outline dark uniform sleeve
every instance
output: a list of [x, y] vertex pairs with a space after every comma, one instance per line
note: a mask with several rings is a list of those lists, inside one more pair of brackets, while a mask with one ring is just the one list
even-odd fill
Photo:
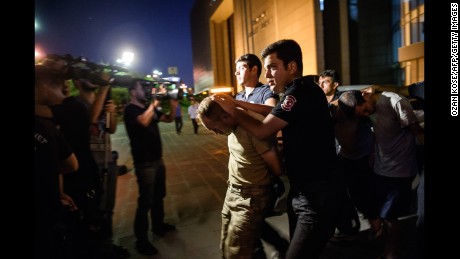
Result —
[[60, 162], [61, 162], [68, 158], [73, 152], [63, 135], [60, 131], [56, 130], [56, 140], [58, 144], [59, 163]]
[[297, 86], [291, 86], [285, 93], [284, 95], [280, 101], [274, 108], [271, 112], [271, 114], [289, 123], [293, 122], [297, 119], [298, 115], [297, 115], [301, 104], [300, 100], [301, 100], [300, 96], [298, 92], [295, 88]]
[[[42, 130], [47, 134], [50, 139], [52, 139], [51, 143], [53, 143], [52, 148], [56, 149], [57, 156], [54, 158], [59, 160], [56, 162], [61, 162], [68, 158], [73, 152], [73, 151], [61, 131], [56, 128], [56, 125], [49, 120], [47, 119], [36, 119], [36, 124], [40, 125], [44, 128]], [[51, 156], [51, 154], [47, 155]]]

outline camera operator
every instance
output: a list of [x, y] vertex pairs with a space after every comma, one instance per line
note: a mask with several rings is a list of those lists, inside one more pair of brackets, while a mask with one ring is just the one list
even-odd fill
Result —
[[[61, 174], [76, 171], [78, 168], [78, 163], [76, 158], [63, 136], [52, 122], [35, 114], [35, 146], [34, 153], [35, 157], [34, 168], [34, 196], [35, 200], [34, 235], [34, 254], [35, 258], [67, 258], [69, 252], [67, 243], [62, 241], [68, 239], [63, 222], [63, 216], [65, 212], [63, 205], [67, 205], [66, 209], [75, 209], [75, 205], [70, 197], [61, 192]], [[62, 78], [43, 66], [39, 65], [35, 67], [35, 105], [42, 105], [58, 103], [64, 98], [62, 90], [63, 82]]]
[[100, 174], [103, 179], [103, 190], [100, 207], [103, 219], [102, 231], [105, 238], [103, 247], [100, 252], [106, 255], [117, 256], [121, 258], [129, 257], [128, 251], [122, 247], [113, 244], [112, 216], [115, 205], [117, 179], [118, 175], [118, 167], [112, 155], [110, 134], [115, 133], [117, 124], [117, 118], [115, 110], [115, 104], [111, 98], [110, 85], [99, 86], [94, 84], [87, 80], [74, 80], [74, 83], [80, 94], [77, 98], [85, 104], [90, 113], [90, 119], [91, 123], [90, 130], [91, 134], [90, 139], [90, 147], [94, 158], [98, 166]]
[[[71, 147], [74, 151], [78, 161], [79, 167], [77, 173], [64, 175], [64, 192], [70, 195], [73, 199], [78, 207], [77, 213], [71, 217], [69, 224], [74, 224], [73, 253], [78, 257], [91, 257], [99, 250], [101, 238], [99, 237], [101, 226], [101, 213], [99, 208], [102, 189], [102, 182], [98, 172], [98, 167], [92, 155], [90, 148], [90, 118], [87, 106], [83, 103], [79, 97], [70, 96], [64, 99], [62, 103], [48, 106], [42, 106], [37, 109], [39, 114], [45, 117], [50, 117], [59, 127]], [[108, 81], [110, 75], [106, 74], [102, 74], [101, 79]], [[57, 62], [47, 62], [53, 64]]]
[[163, 236], [166, 232], [175, 230], [175, 226], [163, 222], [164, 216], [163, 198], [166, 196], [166, 187], [165, 168], [162, 157], [162, 146], [158, 122], [173, 122], [175, 118], [175, 113], [178, 103], [178, 99], [170, 98], [170, 114], [165, 114], [159, 110], [160, 101], [157, 98], [156, 89], [152, 88], [152, 99], [148, 106], [144, 105], [147, 101], [146, 92], [139, 79], [133, 79], [129, 89], [131, 100], [124, 110], [124, 119], [126, 128], [130, 141], [131, 150], [139, 189], [138, 205], [135, 218], [134, 229], [136, 240], [136, 249], [140, 254], [149, 255], [157, 254], [158, 250], [149, 242], [148, 235], [149, 224], [148, 221], [148, 212], [150, 212], [152, 232], [159, 236]]

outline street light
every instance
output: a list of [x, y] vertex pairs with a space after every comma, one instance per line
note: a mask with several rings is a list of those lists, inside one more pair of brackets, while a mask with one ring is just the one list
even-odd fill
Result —
[[117, 63], [120, 63], [126, 66], [129, 66], [133, 60], [134, 54], [135, 53], [129, 52], [123, 52], [122, 59], [117, 59]]
[[160, 77], [162, 74], [163, 73], [157, 70], [154, 70], [153, 73], [153, 77], [156, 78]]

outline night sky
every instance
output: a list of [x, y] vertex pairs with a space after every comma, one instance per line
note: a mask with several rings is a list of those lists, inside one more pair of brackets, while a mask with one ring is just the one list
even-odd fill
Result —
[[163, 73], [163, 77], [167, 76], [168, 67], [174, 66], [178, 67], [178, 74], [189, 87], [193, 86], [191, 38], [190, 31], [190, 12], [195, 0], [51, 0], [35, 0], [35, 20], [39, 27], [35, 31], [35, 47], [46, 53], [63, 55], [67, 54], [86, 57], [90, 62], [116, 64], [116, 60], [122, 58], [123, 51], [130, 51], [134, 53], [134, 60], [130, 67], [131, 71], [143, 74], [151, 74], [155, 68]]

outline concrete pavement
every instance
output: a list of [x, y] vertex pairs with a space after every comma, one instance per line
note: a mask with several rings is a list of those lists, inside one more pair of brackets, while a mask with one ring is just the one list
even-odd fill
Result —
[[[165, 207], [165, 221], [176, 226], [176, 231], [168, 233], [161, 238], [150, 234], [150, 240], [159, 249], [160, 253], [152, 257], [139, 255], [134, 248], [135, 237], [133, 231], [133, 225], [138, 191], [132, 163], [128, 138], [123, 124], [119, 124], [117, 131], [112, 137], [113, 149], [119, 152], [119, 164], [126, 164], [129, 170], [127, 174], [118, 177], [116, 204], [114, 215], [114, 242], [128, 249], [132, 258], [179, 259], [212, 259], [221, 258], [219, 248], [221, 221], [220, 214], [227, 187], [226, 183], [228, 175], [227, 167], [228, 157], [228, 150], [225, 136], [216, 135], [200, 126], [198, 135], [193, 134], [192, 122], [184, 117], [184, 126], [180, 135], [176, 134], [174, 123], [160, 123], [166, 169], [167, 187], [167, 195], [164, 201]], [[337, 245], [330, 243], [321, 259], [349, 258], [358, 259], [376, 258], [383, 250], [381, 242], [369, 242], [366, 238], [368, 225], [362, 221], [362, 231], [359, 239], [353, 243]], [[288, 223], [286, 214], [269, 218], [269, 222], [288, 239]], [[265, 245], [268, 259], [272, 251], [270, 246]]]

